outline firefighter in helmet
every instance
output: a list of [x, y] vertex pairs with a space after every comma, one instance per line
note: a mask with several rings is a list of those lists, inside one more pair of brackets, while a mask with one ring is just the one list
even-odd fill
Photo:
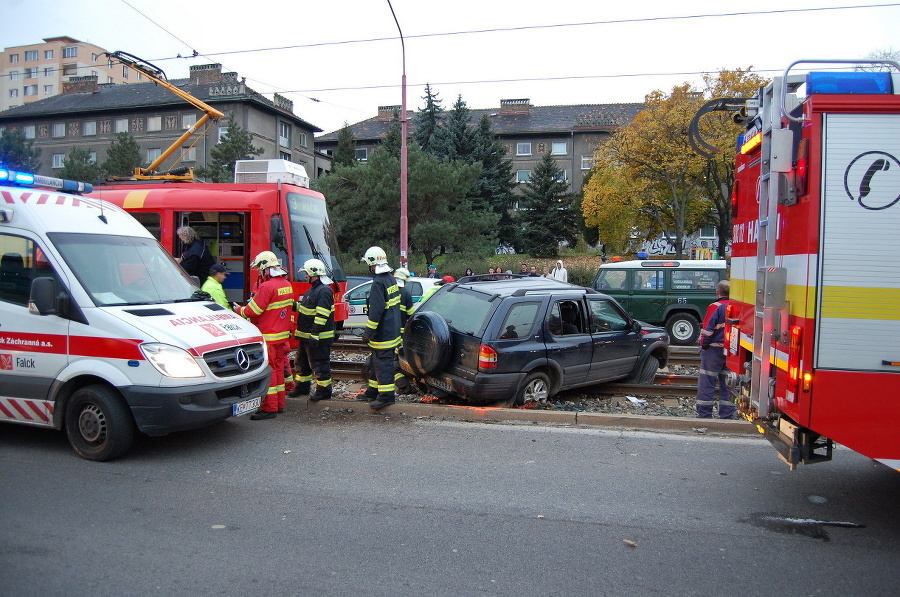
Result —
[[[403, 266], [395, 270], [393, 274], [399, 288], [400, 288], [401, 342], [403, 332], [407, 321], [412, 314], [415, 306], [410, 286], [408, 282], [411, 276], [409, 270]], [[408, 393], [411, 389], [410, 383], [402, 372], [398, 360], [395, 364], [395, 385], [397, 389], [403, 393]], [[397, 351], [398, 355], [401, 349], [398, 345]]]
[[325, 264], [320, 259], [308, 259], [297, 272], [306, 275], [311, 286], [295, 305], [298, 313], [296, 336], [299, 342], [294, 361], [294, 374], [295, 388], [287, 395], [294, 397], [310, 393], [312, 380], [315, 379], [315, 392], [311, 394], [309, 399], [314, 402], [332, 398], [332, 381], [330, 365], [331, 348], [335, 335], [334, 308], [334, 298]]
[[293, 291], [291, 283], [287, 279], [287, 274], [276, 255], [270, 251], [261, 251], [251, 263], [252, 268], [258, 270], [261, 283], [246, 306], [233, 303], [234, 312], [249, 320], [259, 328], [265, 340], [269, 363], [272, 371], [269, 390], [258, 411], [251, 416], [251, 420], [258, 420], [275, 418], [279, 412], [284, 412], [285, 404], [285, 384], [284, 373], [288, 364], [289, 339], [292, 326], [291, 311], [293, 304]]
[[362, 398], [369, 401], [372, 409], [378, 410], [395, 402], [396, 388], [394, 381], [395, 366], [394, 362], [395, 352], [400, 343], [401, 312], [400, 307], [401, 299], [400, 290], [393, 276], [384, 250], [374, 245], [366, 251], [362, 259], [368, 266], [373, 275], [372, 287], [367, 300], [367, 309], [368, 317], [362, 338], [372, 350], [369, 360], [369, 374], [368, 387]]

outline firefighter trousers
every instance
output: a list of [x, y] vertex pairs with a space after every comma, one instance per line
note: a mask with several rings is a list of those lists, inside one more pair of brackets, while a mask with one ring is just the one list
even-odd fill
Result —
[[722, 347], [712, 347], [701, 350], [700, 369], [698, 377], [698, 391], [696, 401], [696, 410], [698, 418], [712, 418], [713, 412], [716, 386], [719, 385], [719, 400], [718, 417], [724, 419], [733, 418], [736, 408], [730, 397], [729, 389], [726, 384], [725, 367], [725, 355]]

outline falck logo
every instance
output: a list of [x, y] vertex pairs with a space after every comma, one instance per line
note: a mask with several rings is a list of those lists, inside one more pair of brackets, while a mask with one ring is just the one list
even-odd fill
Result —
[[11, 354], [0, 354], [0, 370], [13, 370], [13, 362]]
[[844, 189], [851, 200], [858, 202], [861, 207], [870, 210], [882, 210], [894, 206], [900, 199], [900, 161], [892, 155], [882, 151], [870, 151], [861, 154], [854, 158], [846, 168], [844, 176]]
[[200, 327], [209, 333], [213, 336], [223, 336], [227, 333], [214, 324], [201, 324]]
[[243, 371], [247, 371], [250, 366], [250, 357], [244, 349], [237, 349], [235, 353], [235, 361], [239, 368]]

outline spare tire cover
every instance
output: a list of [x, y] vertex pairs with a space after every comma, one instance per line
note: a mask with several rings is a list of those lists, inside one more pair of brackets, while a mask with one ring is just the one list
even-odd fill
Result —
[[443, 317], [433, 312], [417, 312], [406, 322], [403, 340], [403, 355], [411, 372], [418, 376], [426, 376], [443, 370], [450, 361], [452, 346], [452, 338], [447, 324]]

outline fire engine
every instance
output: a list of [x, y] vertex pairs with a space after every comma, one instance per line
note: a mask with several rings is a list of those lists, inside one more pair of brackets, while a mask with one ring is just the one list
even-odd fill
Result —
[[900, 218], [900, 65], [892, 61], [797, 60], [753, 97], [715, 100], [702, 107], [690, 126], [695, 148], [709, 157], [715, 149], [699, 137], [698, 119], [712, 110], [732, 111], [745, 130], [738, 140], [732, 201], [731, 303], [727, 308], [725, 352], [729, 386], [743, 416], [755, 424], [793, 470], [796, 465], [831, 460], [835, 442], [900, 471], [900, 270], [891, 256]]

